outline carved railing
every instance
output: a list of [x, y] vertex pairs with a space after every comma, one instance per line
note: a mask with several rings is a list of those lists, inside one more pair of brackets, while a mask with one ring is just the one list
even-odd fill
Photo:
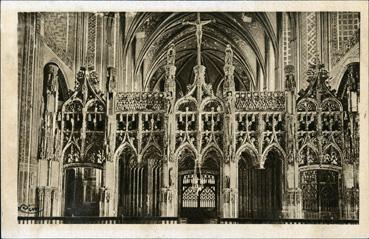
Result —
[[274, 92], [236, 92], [235, 97], [236, 95], [236, 100], [235, 104], [236, 108], [236, 111], [285, 111], [285, 92], [280, 92], [276, 91]]
[[116, 96], [115, 110], [118, 112], [135, 111], [160, 111], [166, 109], [166, 101], [167, 93], [163, 92], [143, 92], [145, 93], [137, 92], [130, 92], [126, 93], [118, 93]]

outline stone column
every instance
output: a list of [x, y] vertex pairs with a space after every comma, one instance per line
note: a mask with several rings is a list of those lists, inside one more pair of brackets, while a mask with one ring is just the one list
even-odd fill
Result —
[[221, 209], [223, 218], [234, 218], [238, 216], [238, 195], [237, 191], [238, 187], [238, 174], [237, 161], [235, 158], [235, 97], [234, 71], [235, 67], [233, 65], [233, 52], [229, 44], [227, 46], [225, 52], [225, 64], [223, 68], [225, 76], [223, 87], [223, 95], [225, 104], [224, 129], [224, 147], [223, 151], [225, 156], [224, 163], [222, 168], [223, 170], [220, 185], [221, 185], [220, 190], [222, 192], [222, 196], [220, 200]]
[[106, 100], [107, 104], [107, 113], [106, 134], [105, 138], [106, 142], [106, 148], [105, 150], [106, 160], [104, 168], [105, 172], [105, 179], [103, 180], [104, 184], [101, 189], [101, 208], [100, 212], [105, 214], [103, 216], [116, 216], [118, 211], [117, 205], [118, 195], [117, 191], [115, 190], [118, 186], [119, 181], [116, 181], [116, 172], [120, 169], [116, 168], [120, 164], [116, 163], [119, 162], [114, 158], [116, 135], [116, 130], [115, 105], [116, 89], [117, 87], [116, 70], [114, 67], [108, 67], [107, 88]]
[[263, 92], [265, 90], [264, 87], [264, 75], [261, 67], [257, 62], [257, 77], [258, 87], [258, 91]]
[[328, 71], [330, 70], [330, 54], [329, 49], [330, 51], [330, 46], [329, 42], [330, 42], [329, 34], [330, 30], [329, 19], [329, 13], [327, 12], [320, 12], [319, 16], [319, 20], [318, 23], [320, 23], [318, 28], [320, 31], [318, 35], [319, 37], [318, 41], [321, 43], [317, 45], [321, 47], [318, 49], [319, 53], [318, 53], [321, 57], [321, 62], [324, 62], [325, 66], [326, 66]]
[[99, 216], [102, 217], [112, 216], [116, 216], [117, 215], [110, 211], [111, 209], [110, 204], [111, 206], [110, 200], [111, 202], [111, 190], [110, 190], [106, 187], [101, 187], [99, 190], [100, 199], [99, 202]]
[[[143, 91], [143, 64], [141, 64], [141, 65], [137, 70], [134, 75], [135, 75], [134, 82], [134, 91], [139, 92]], [[145, 39], [145, 32], [137, 32], [135, 36], [136, 41], [135, 44], [135, 60], [138, 57], [142, 49]], [[137, 67], [136, 65], [135, 67]]]
[[164, 144], [166, 145], [164, 148], [164, 158], [162, 174], [161, 197], [161, 216], [177, 216], [178, 208], [178, 187], [177, 183], [178, 166], [175, 161], [174, 155], [175, 149], [176, 137], [175, 133], [176, 129], [176, 122], [174, 106], [176, 97], [176, 89], [175, 76], [176, 72], [175, 59], [175, 47], [172, 43], [167, 53], [167, 65], [165, 66], [166, 76], [164, 85], [166, 97], [166, 112], [164, 120], [165, 131]]
[[266, 43], [267, 45], [267, 71], [268, 69], [267, 76], [267, 90], [270, 91], [274, 91], [275, 89], [275, 79], [276, 81], [275, 72], [275, 56], [272, 42], [270, 41], [272, 40], [267, 39]]
[[39, 216], [48, 217], [53, 216], [57, 216], [59, 215], [55, 215], [55, 205], [54, 200], [55, 202], [56, 191], [57, 191], [55, 187], [46, 186], [42, 186], [37, 188], [37, 199], [38, 203], [36, 209], [38, 217]]
[[99, 84], [99, 89], [101, 89], [106, 88], [101, 84], [103, 84], [103, 80], [104, 62], [105, 62], [104, 55], [104, 49], [108, 45], [104, 42], [104, 38], [106, 41], [106, 33], [104, 25], [105, 27], [106, 18], [103, 13], [96, 13], [96, 48], [95, 52], [96, 56], [95, 66], [86, 66], [89, 68], [94, 68], [97, 74], [98, 79], [100, 79]]
[[61, 186], [59, 186], [62, 179], [62, 175], [60, 172], [60, 168], [62, 159], [59, 157], [61, 148], [60, 135], [60, 130], [57, 125], [58, 95], [58, 91], [59, 81], [58, 77], [59, 67], [53, 64], [49, 64], [47, 71], [47, 76], [45, 88], [46, 88], [46, 96], [44, 99], [44, 106], [42, 130], [41, 139], [42, 139], [39, 146], [41, 150], [40, 157], [38, 161], [39, 176], [38, 185], [38, 191], [40, 195], [37, 199], [42, 201], [38, 201], [37, 204], [41, 205], [43, 210], [42, 215], [47, 216], [52, 216], [50, 215], [58, 216], [61, 214], [60, 209], [60, 201], [59, 194], [54, 190], [62, 191]]
[[297, 135], [296, 108], [296, 90], [295, 69], [293, 65], [286, 65], [284, 71], [285, 69], [285, 83], [286, 105], [286, 119], [285, 117], [287, 128], [287, 158], [285, 162], [287, 163], [286, 170], [287, 185], [286, 185], [284, 193], [284, 197], [282, 208], [282, 213], [284, 218], [300, 218], [302, 213], [301, 194], [301, 190], [299, 187], [299, 175], [297, 157], [297, 144], [296, 139]]

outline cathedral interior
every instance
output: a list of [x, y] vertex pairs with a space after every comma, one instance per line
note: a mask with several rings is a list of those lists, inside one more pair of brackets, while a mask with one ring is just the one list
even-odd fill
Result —
[[102, 12], [97, 13], [79, 12], [31, 12], [18, 14], [19, 146], [18, 177], [18, 222], [23, 223], [72, 223], [223, 223], [282, 222], [359, 222], [359, 131], [358, 108], [360, 95], [359, 72], [360, 14], [353, 12]]

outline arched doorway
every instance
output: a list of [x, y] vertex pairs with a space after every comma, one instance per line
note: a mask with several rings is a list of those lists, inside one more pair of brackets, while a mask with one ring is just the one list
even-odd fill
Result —
[[[184, 154], [179, 163], [178, 184], [179, 192], [179, 217], [186, 218], [188, 223], [204, 223], [213, 218], [217, 218], [219, 211], [219, 196], [220, 160], [218, 152], [214, 150], [210, 150], [204, 155], [201, 167], [196, 166], [196, 171], [195, 168], [195, 155], [191, 153]], [[195, 186], [197, 182], [198, 187]]]
[[147, 162], [148, 173], [147, 204], [147, 215], [154, 216], [161, 216], [160, 209], [160, 193], [162, 185], [162, 159], [160, 151], [155, 146], [149, 146], [145, 151], [143, 155], [143, 161]]
[[99, 216], [99, 191], [101, 186], [102, 176], [102, 170], [97, 168], [89, 167], [71, 167], [65, 169], [65, 175], [64, 179], [65, 187], [65, 205], [64, 216]]
[[138, 163], [137, 158], [133, 151], [129, 147], [124, 148], [119, 157], [119, 187], [118, 194], [119, 192], [118, 213], [119, 216], [143, 216], [147, 215], [147, 180], [148, 179], [147, 174], [148, 171], [146, 162]]
[[271, 150], [267, 155], [263, 170], [259, 168], [255, 164], [255, 159], [256, 155], [250, 150], [246, 150], [241, 155], [238, 165], [238, 179], [239, 201], [239, 218], [266, 218], [268, 219], [280, 217], [281, 208], [282, 186], [281, 179], [282, 167], [281, 154], [276, 150]]

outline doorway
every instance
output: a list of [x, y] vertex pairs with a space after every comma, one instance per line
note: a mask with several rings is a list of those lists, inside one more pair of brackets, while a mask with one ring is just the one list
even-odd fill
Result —
[[239, 163], [238, 181], [239, 199], [239, 218], [269, 219], [278, 218], [281, 212], [281, 198], [282, 194], [281, 179], [281, 171], [282, 167], [281, 163], [280, 156], [277, 152], [271, 151], [268, 155], [263, 169], [259, 169], [257, 166], [253, 165], [254, 158], [253, 158], [251, 153], [242, 154]]

